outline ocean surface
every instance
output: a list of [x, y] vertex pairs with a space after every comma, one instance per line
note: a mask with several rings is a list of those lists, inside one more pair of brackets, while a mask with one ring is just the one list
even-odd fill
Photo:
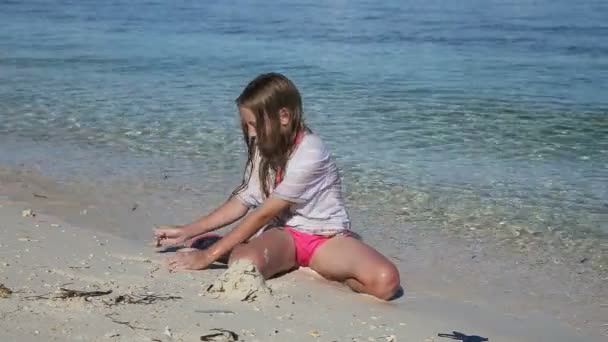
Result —
[[485, 231], [500, 237], [559, 240], [567, 247], [578, 246], [596, 256], [606, 253], [608, 232], [608, 2], [603, 0], [571, 1], [562, 0], [406, 1], [145, 1], [30, 1], [0, 1], [0, 164], [36, 163], [46, 172], [66, 178], [79, 176], [101, 183], [122, 177], [140, 178], [159, 183], [168, 178], [195, 187], [217, 182], [219, 192], [235, 186], [242, 166], [243, 148], [234, 100], [248, 81], [261, 72], [278, 71], [293, 79], [303, 95], [307, 122], [328, 144], [341, 169], [347, 200], [355, 207], [365, 207], [382, 218], [463, 233]]

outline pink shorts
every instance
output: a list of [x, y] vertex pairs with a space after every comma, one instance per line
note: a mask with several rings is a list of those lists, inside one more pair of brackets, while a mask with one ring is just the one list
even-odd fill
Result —
[[334, 236], [325, 236], [317, 235], [301, 232], [293, 228], [289, 227], [284, 227], [285, 231], [292, 237], [295, 247], [296, 261], [299, 266], [305, 267], [309, 266], [311, 260], [317, 248], [319, 248], [322, 244], [326, 242]]

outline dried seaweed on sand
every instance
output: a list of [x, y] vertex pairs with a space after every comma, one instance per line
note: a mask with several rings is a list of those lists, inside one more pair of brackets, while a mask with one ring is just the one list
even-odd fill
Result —
[[163, 296], [151, 294], [140, 295], [136, 295], [124, 294], [125, 295], [120, 295], [115, 298], [111, 301], [105, 303], [110, 306], [121, 304], [144, 304], [146, 305], [153, 304], [159, 301], [166, 301], [173, 300], [182, 299], [182, 297], [176, 296]]
[[105, 314], [105, 317], [109, 318], [113, 323], [124, 325], [128, 327], [133, 330], [148, 330], [146, 331], [153, 330], [148, 328], [135, 326], [130, 323], [132, 322], [126, 321], [122, 321], [118, 320], [113, 317], [114, 315], [115, 317], [116, 313], [108, 313], [110, 314]]
[[83, 298], [87, 300], [91, 297], [95, 297], [107, 295], [113, 292], [112, 290], [102, 291], [87, 291], [68, 289], [64, 288], [60, 288], [58, 292], [41, 295], [37, 295], [25, 297], [25, 299], [62, 299], [79, 298]]

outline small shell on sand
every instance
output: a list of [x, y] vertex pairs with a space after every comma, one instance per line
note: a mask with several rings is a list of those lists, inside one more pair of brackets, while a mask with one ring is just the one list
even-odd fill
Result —
[[34, 217], [35, 215], [32, 209], [27, 209], [22, 211], [22, 217]]
[[166, 326], [164, 331], [164, 335], [169, 336], [167, 337], [172, 338], [173, 336], [173, 334], [170, 329], [169, 326]]
[[12, 290], [6, 287], [2, 284], [0, 284], [0, 298], [6, 298], [10, 297], [10, 296], [13, 292]]
[[211, 329], [212, 333], [201, 336], [200, 339], [201, 341], [214, 342], [235, 342], [239, 341], [239, 335], [232, 331], [225, 329], [218, 328], [214, 329]]
[[222, 274], [210, 285], [206, 285], [205, 292], [218, 295], [216, 297], [224, 297], [233, 299], [237, 299], [241, 301], [252, 302], [261, 297], [271, 297], [272, 291], [266, 284], [262, 275], [251, 261], [247, 260], [237, 260]]

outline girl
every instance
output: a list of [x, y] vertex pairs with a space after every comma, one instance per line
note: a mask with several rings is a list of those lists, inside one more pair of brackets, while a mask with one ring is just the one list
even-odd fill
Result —
[[344, 282], [353, 290], [387, 300], [393, 297], [400, 287], [399, 273], [394, 264], [377, 251], [354, 237], [350, 231], [350, 221], [343, 202], [340, 181], [337, 168], [321, 139], [310, 131], [303, 121], [301, 96], [294, 84], [280, 73], [261, 74], [248, 84], [236, 101], [240, 115], [243, 132], [248, 151], [248, 158], [241, 186], [234, 191], [228, 201], [211, 213], [188, 225], [155, 229], [154, 234], [160, 246], [181, 244], [207, 233], [231, 224], [245, 217], [233, 230], [206, 249], [176, 253], [167, 260], [171, 270], [204, 269], [219, 259], [229, 255], [229, 264], [240, 259], [247, 259], [253, 262], [266, 279], [300, 267], [309, 267], [327, 279]]

